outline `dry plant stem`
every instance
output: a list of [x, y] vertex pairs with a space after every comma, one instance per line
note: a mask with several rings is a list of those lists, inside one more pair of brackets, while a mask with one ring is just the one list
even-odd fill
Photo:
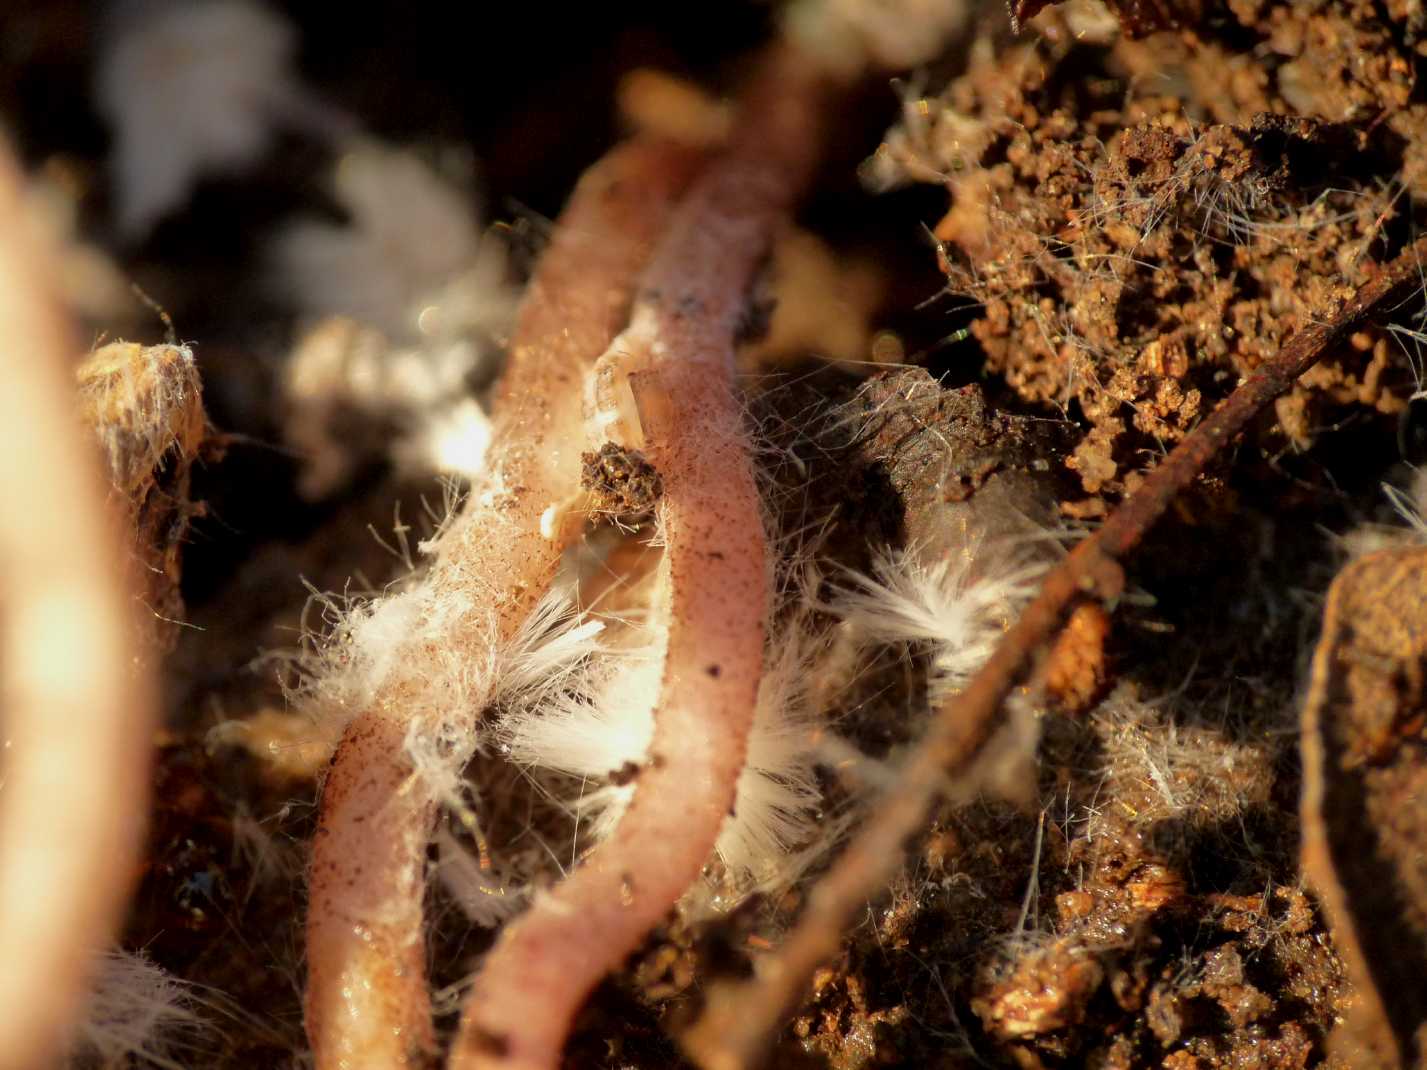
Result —
[[27, 242], [19, 175], [4, 146], [0, 148], [0, 427], [10, 439], [0, 455], [0, 729], [5, 742], [0, 811], [0, 1066], [17, 1069], [55, 1066], [88, 982], [95, 954], [112, 939], [136, 871], [144, 822], [155, 706], [153, 683], [140, 665], [138, 645], [131, 631], [119, 524], [106, 507], [98, 458], [82, 439], [71, 374], [77, 350], [55, 300], [44, 288], [47, 259]]
[[[352, 719], [333, 757], [323, 788], [310, 877], [306, 1025], [319, 1067], [384, 1068], [426, 1064], [434, 1049], [425, 964], [422, 906], [426, 849], [437, 810], [431, 787], [414, 774], [405, 746], [409, 730], [437, 740], [473, 740], [483, 700], [489, 695], [491, 653], [514, 634], [551, 582], [564, 546], [541, 534], [541, 515], [579, 489], [583, 375], [626, 321], [635, 283], [672, 205], [692, 176], [697, 160], [682, 149], [638, 142], [612, 152], [583, 177], [563, 215], [523, 303], [498, 401], [491, 476], [439, 540], [427, 581], [435, 595], [466, 606], [440, 651], [414, 643], [380, 695]], [[412, 725], [413, 695], [430, 689], [433, 668], [448, 660], [468, 656], [461, 704], [439, 723]]]
[[1123, 586], [1120, 562], [1139, 542], [1172, 502], [1266, 406], [1351, 332], [1421, 288], [1421, 265], [1427, 258], [1427, 238], [1408, 248], [1341, 306], [1298, 332], [1273, 359], [1261, 366], [1151, 473], [1139, 490], [1047, 576], [1040, 591], [969, 686], [941, 707], [927, 735], [871, 818], [809, 896], [803, 915], [778, 951], [760, 963], [754, 980], [712, 990], [706, 1012], [681, 1039], [688, 1054], [707, 1070], [740, 1070], [758, 1063], [785, 1017], [805, 998], [813, 971], [839, 951], [845, 929], [894, 872], [906, 841], [924, 826], [933, 805], [943, 792], [971, 773], [986, 744], [1004, 722], [1004, 703], [1013, 690], [1029, 678], [1036, 662], [1077, 604], [1088, 597], [1113, 602]]
[[475, 980], [451, 1059], [452, 1070], [556, 1068], [575, 1013], [602, 976], [620, 965], [699, 877], [734, 799], [761, 675], [768, 596], [767, 550], [748, 442], [732, 382], [735, 339], [750, 285], [778, 224], [805, 183], [817, 151], [820, 86], [791, 53], [773, 56], [742, 104], [742, 124], [729, 151], [689, 193], [646, 276], [630, 327], [610, 349], [636, 369], [631, 378], [648, 456], [664, 480], [662, 511], [669, 606], [667, 651], [649, 761], [640, 773], [634, 800], [615, 831], [576, 871], [505, 931]]

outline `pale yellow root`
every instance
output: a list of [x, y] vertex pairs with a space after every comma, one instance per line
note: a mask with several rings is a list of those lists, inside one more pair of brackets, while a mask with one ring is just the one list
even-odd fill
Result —
[[105, 506], [106, 487], [75, 411], [72, 369], [78, 351], [49, 289], [46, 258], [27, 241], [17, 168], [0, 145], [0, 432], [5, 436], [0, 455], [0, 731], [5, 742], [0, 807], [0, 1065], [10, 1070], [56, 1065], [86, 988], [95, 955], [111, 941], [136, 873], [147, 804], [155, 703], [152, 682], [140, 666], [129, 615], [119, 524]]

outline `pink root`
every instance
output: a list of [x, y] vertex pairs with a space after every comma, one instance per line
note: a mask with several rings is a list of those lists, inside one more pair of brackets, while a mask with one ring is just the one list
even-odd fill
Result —
[[132, 633], [119, 526], [107, 509], [97, 455], [83, 441], [70, 371], [78, 354], [55, 301], [45, 289], [46, 258], [30, 244], [16, 165], [0, 145], [0, 426], [10, 438], [0, 460], [0, 689], [5, 756], [0, 803], [0, 1067], [48, 1067], [58, 1064], [98, 952], [112, 939], [136, 872], [144, 822], [155, 706], [152, 681], [140, 663], [137, 639]]
[[[345, 730], [323, 786], [309, 885], [307, 1030], [319, 1067], [386, 1068], [426, 1064], [434, 1050], [425, 962], [422, 907], [426, 850], [436, 816], [436, 792], [414, 767], [405, 746], [412, 733], [448, 746], [455, 768], [471, 753], [482, 707], [491, 694], [494, 653], [516, 633], [550, 583], [565, 545], [559, 531], [550, 531], [550, 514], [579, 490], [583, 382], [590, 366], [626, 320], [634, 283], [673, 201], [688, 183], [695, 161], [685, 152], [644, 142], [617, 149], [585, 175], [573, 196], [525, 298], [497, 402], [492, 475], [436, 544], [431, 569], [419, 588], [399, 597], [421, 597], [416, 633], [439, 613], [440, 639], [416, 638], [395, 651], [384, 677]], [[446, 697], [440, 666], [455, 664], [461, 688]]]
[[667, 654], [650, 759], [640, 774], [634, 799], [611, 838], [596, 848], [581, 867], [505, 931], [474, 982], [450, 1061], [452, 1069], [556, 1067], [576, 1011], [602, 976], [621, 963], [698, 878], [734, 801], [762, 669], [769, 563], [749, 447], [732, 381], [735, 338], [750, 284], [777, 225], [802, 187], [815, 157], [819, 84], [791, 52], [776, 54], [744, 104], [743, 119], [729, 153], [700, 180], [679, 210], [646, 275], [630, 327], [612, 344], [608, 358], [626, 363], [648, 458], [663, 477], [662, 518], [669, 597]]

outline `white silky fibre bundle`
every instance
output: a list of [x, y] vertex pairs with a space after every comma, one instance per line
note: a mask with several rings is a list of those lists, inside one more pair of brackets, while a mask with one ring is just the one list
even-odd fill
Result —
[[339, 486], [355, 465], [347, 424], [353, 411], [397, 430], [398, 438], [389, 448], [393, 459], [405, 472], [453, 474], [473, 480], [483, 472], [493, 432], [488, 415], [471, 392], [473, 383], [488, 380], [498, 363], [500, 342], [514, 315], [519, 290], [509, 282], [504, 242], [483, 232], [473, 193], [444, 179], [414, 153], [371, 142], [352, 147], [337, 164], [333, 193], [350, 218], [342, 224], [303, 219], [290, 225], [274, 243], [274, 259], [282, 293], [307, 314], [323, 317], [302, 336], [288, 365], [284, 385], [289, 411], [285, 432], [289, 442], [309, 459], [301, 482], [304, 494], [318, 498]]
[[803, 632], [801, 620], [774, 636], [758, 695], [745, 766], [738, 782], [734, 811], [721, 830], [715, 849], [738, 883], [753, 888], [772, 888], [791, 880], [803, 866], [790, 867], [789, 854], [813, 841], [816, 831], [815, 814], [823, 801], [814, 775], [815, 753], [819, 726], [806, 698], [811, 639]]
[[308, 653], [300, 659], [302, 699], [314, 702], [342, 722], [371, 705], [384, 692], [400, 686], [414, 704], [409, 719], [416, 720], [432, 705], [448, 705], [465, 691], [462, 681], [489, 675], [493, 651], [480, 662], [467, 664], [469, 652], [452, 650], [446, 641], [453, 623], [476, 611], [470, 595], [431, 584], [429, 572], [373, 598], [340, 599], [329, 595], [313, 596], [323, 611], [324, 623], [320, 632], [307, 636]]
[[1043, 566], [982, 565], [974, 547], [955, 557], [948, 555], [927, 564], [912, 550], [889, 553], [875, 561], [872, 574], [848, 573], [848, 582], [838, 590], [831, 608], [866, 639], [883, 643], [908, 643], [924, 647], [931, 656], [931, 684], [934, 697], [966, 683], [983, 665], [1018, 612], [1034, 592], [1036, 579], [1043, 571]]
[[301, 679], [293, 694], [299, 704], [323, 710], [329, 731], [384, 697], [401, 703], [403, 719], [410, 725], [405, 747], [416, 772], [451, 809], [460, 811], [465, 794], [464, 766], [483, 739], [478, 725], [484, 708], [496, 701], [531, 703], [549, 691], [558, 691], [563, 681], [597, 651], [601, 624], [575, 614], [567, 594], [557, 589], [542, 599], [514, 637], [502, 646], [460, 644], [452, 636], [496, 633], [492, 620], [484, 628], [470, 625], [492, 613], [469, 586], [455, 582], [438, 567], [417, 574], [376, 597], [343, 599], [328, 595], [313, 595], [325, 618], [321, 631], [310, 631], [297, 665]]
[[352, 441], [351, 416], [360, 413], [374, 427], [389, 427], [397, 436], [388, 448], [391, 458], [401, 472], [417, 476], [431, 474], [458, 476], [473, 482], [483, 475], [494, 432], [490, 416], [470, 391], [471, 377], [496, 360], [495, 353], [473, 338], [459, 338], [411, 347], [394, 347], [380, 331], [340, 316], [324, 318], [304, 333], [292, 353], [282, 378], [286, 404], [285, 439], [305, 459], [298, 489], [311, 500], [325, 497], [349, 480], [360, 459], [359, 446]]
[[179, 1070], [191, 1063], [180, 1055], [191, 1052], [195, 1041], [208, 1025], [198, 1011], [200, 1001], [190, 986], [168, 974], [142, 954], [114, 948], [100, 956], [90, 998], [76, 1030], [70, 1062], [71, 1068], [92, 1067], [142, 1066]]
[[[576, 795], [563, 800], [595, 841], [611, 833], [638, 789], [638, 768], [647, 762], [663, 671], [662, 638], [643, 632], [641, 646], [601, 652], [567, 689], [550, 692], [545, 700], [512, 710], [500, 729], [511, 759], [534, 770], [547, 770], [580, 779]], [[789, 631], [771, 645], [774, 654], [761, 682], [745, 767], [740, 777], [734, 807], [717, 840], [716, 853], [738, 886], [748, 890], [778, 883], [789, 853], [812, 837], [814, 813], [821, 802], [814, 777], [815, 732], [803, 695], [806, 642]]]
[[543, 701], [514, 708], [501, 726], [502, 737], [511, 758], [521, 765], [580, 778], [578, 794], [565, 802], [596, 841], [611, 833], [634, 795], [634, 782], [616, 783], [630, 769], [646, 761], [654, 730], [653, 716], [662, 678], [663, 646], [652, 639], [645, 646], [608, 653], [592, 661], [571, 688], [549, 692]]
[[442, 178], [415, 153], [368, 141], [351, 148], [337, 162], [333, 183], [334, 197], [350, 218], [344, 223], [298, 220], [279, 236], [275, 248], [276, 265], [284, 287], [303, 311], [315, 315], [343, 315], [380, 330], [397, 346], [506, 326], [513, 312], [516, 293], [505, 283], [505, 253], [500, 241], [485, 238], [474, 195]]
[[290, 23], [264, 6], [245, 0], [209, 0], [199, 3], [174, 3], [123, 25], [101, 56], [97, 78], [98, 105], [115, 130], [113, 171], [119, 231], [131, 238], [142, 237], [157, 222], [187, 200], [200, 176], [247, 167], [268, 150], [278, 124], [295, 115], [320, 111], [300, 84], [293, 69], [296, 39]]
[[472, 924], [482, 928], [497, 928], [525, 906], [529, 898], [530, 886], [511, 887], [494, 875], [447, 829], [442, 826], [436, 836], [438, 858], [435, 868], [436, 877]]
[[[973, 540], [958, 554], [946, 554], [927, 563], [913, 549], [890, 553], [875, 561], [872, 575], [850, 572], [847, 584], [837, 591], [831, 609], [843, 617], [858, 642], [906, 646], [928, 656], [928, 706], [937, 711], [980, 671], [1033, 593], [1046, 567], [1045, 563], [1016, 563], [1004, 551]], [[1015, 802], [1026, 802], [1034, 777], [1031, 773], [1040, 736], [1040, 721], [1032, 705], [1019, 695], [1009, 700], [1006, 723], [987, 744], [972, 768], [965, 771], [950, 797], [961, 802], [984, 790]]]

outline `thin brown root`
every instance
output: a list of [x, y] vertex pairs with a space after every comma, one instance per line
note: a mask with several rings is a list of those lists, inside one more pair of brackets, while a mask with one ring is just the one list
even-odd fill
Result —
[[929, 732], [873, 815], [829, 872], [810, 893], [804, 914], [778, 951], [760, 964], [754, 980], [713, 988], [705, 1013], [681, 1039], [687, 1054], [708, 1070], [740, 1070], [757, 1064], [786, 1016], [805, 998], [813, 971], [837, 953], [847, 926], [894, 873], [906, 841], [925, 825], [931, 808], [949, 785], [970, 789], [983, 748], [1005, 721], [1004, 703], [1014, 688], [1030, 677], [1038, 660], [1076, 606], [1089, 599], [1112, 603], [1124, 586], [1120, 561], [1130, 553], [1178, 495], [1201, 475], [1210, 461], [1251, 423], [1258, 413], [1351, 332], [1419, 290], [1427, 238], [1407, 248], [1372, 281], [1294, 336], [1274, 358], [1266, 362], [1168, 456], [1137, 491], [1045, 578], [1039, 593], [968, 688], [941, 707]]

